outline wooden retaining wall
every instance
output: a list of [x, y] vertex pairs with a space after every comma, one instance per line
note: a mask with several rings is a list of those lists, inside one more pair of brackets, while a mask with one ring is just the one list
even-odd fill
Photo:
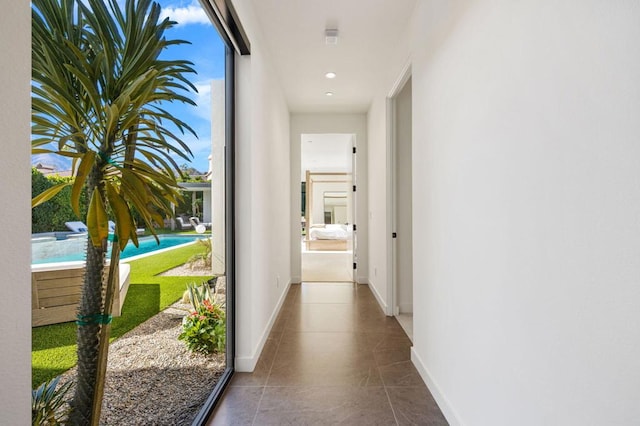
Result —
[[[72, 321], [76, 319], [78, 305], [80, 298], [83, 283], [84, 265], [80, 263], [63, 269], [42, 270], [36, 266], [32, 272], [32, 327]], [[120, 316], [125, 297], [128, 290], [130, 266], [126, 264], [120, 264], [118, 285], [119, 289], [114, 296], [112, 316]]]

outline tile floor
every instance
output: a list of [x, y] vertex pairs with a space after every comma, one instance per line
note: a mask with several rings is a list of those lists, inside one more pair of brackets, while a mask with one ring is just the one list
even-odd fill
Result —
[[305, 251], [301, 251], [301, 272], [302, 280], [306, 282], [325, 282], [329, 281], [338, 282], [352, 282], [354, 273], [353, 264], [353, 255], [352, 251]]
[[446, 421], [410, 360], [410, 341], [395, 319], [385, 316], [367, 286], [348, 283], [305, 283], [292, 286], [253, 373], [236, 373], [208, 424], [213, 425], [447, 425]]

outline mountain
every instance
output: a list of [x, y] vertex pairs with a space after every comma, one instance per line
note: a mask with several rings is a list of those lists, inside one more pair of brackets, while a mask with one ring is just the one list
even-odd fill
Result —
[[58, 171], [65, 171], [71, 169], [71, 159], [62, 156], [51, 154], [33, 154], [31, 160], [31, 164], [34, 166], [40, 163], [43, 165], [52, 166]]

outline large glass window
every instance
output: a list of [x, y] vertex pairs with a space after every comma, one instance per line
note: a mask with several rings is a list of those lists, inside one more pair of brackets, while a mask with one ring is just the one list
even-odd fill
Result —
[[[34, 262], [32, 269], [33, 310], [32, 355], [33, 388], [59, 376], [59, 388], [76, 381], [78, 328], [93, 324], [109, 327], [110, 341], [100, 424], [204, 424], [232, 375], [234, 367], [234, 113], [234, 56], [248, 53], [248, 43], [228, 1], [220, 0], [187, 3], [176, 0], [159, 0], [162, 16], [178, 23], [165, 32], [167, 39], [188, 41], [167, 46], [160, 55], [160, 61], [188, 60], [195, 73], [188, 73], [185, 84], [196, 89], [190, 96], [194, 104], [167, 99], [157, 106], [166, 119], [159, 121], [192, 152], [190, 156], [170, 155], [180, 170], [179, 182], [182, 198], [173, 202], [162, 224], [155, 219], [152, 229], [142, 213], [133, 211], [133, 222], [137, 228], [138, 248], [130, 240], [120, 257], [115, 275], [118, 281], [110, 314], [80, 318], [77, 313], [87, 263], [84, 254], [90, 239], [87, 234], [88, 200], [80, 198], [81, 217], [77, 217], [68, 199], [73, 196], [70, 185], [33, 212], [32, 247]], [[36, 196], [51, 187], [74, 180], [79, 166], [66, 156], [33, 151], [32, 192]], [[126, 154], [124, 149], [122, 154], [99, 151], [97, 158], [115, 166], [121, 160], [125, 170]], [[109, 219], [109, 250], [117, 240], [116, 224], [121, 218], [107, 208]], [[148, 174], [159, 166], [143, 148], [135, 152], [136, 161], [149, 165]], [[34, 98], [41, 83], [34, 82]], [[65, 399], [73, 400], [73, 386]], [[182, 132], [186, 126], [194, 130]]]

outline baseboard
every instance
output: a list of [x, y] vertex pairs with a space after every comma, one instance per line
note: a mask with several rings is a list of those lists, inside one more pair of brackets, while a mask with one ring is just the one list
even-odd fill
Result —
[[292, 282], [290, 279], [286, 285], [284, 290], [262, 334], [260, 339], [251, 356], [245, 357], [236, 357], [234, 369], [239, 372], [251, 372], [254, 370], [268, 337], [280, 311], [288, 293]]
[[360, 284], [368, 284], [368, 277], [366, 276], [358, 276], [357, 279], [357, 283]]
[[463, 426], [463, 424], [455, 413], [449, 401], [443, 393], [424, 364], [422, 360], [415, 350], [415, 347], [411, 347], [411, 360], [428, 388], [443, 414], [447, 420], [450, 426]]
[[387, 305], [384, 301], [385, 300], [381, 297], [376, 288], [371, 281], [367, 280], [370, 289], [380, 306], [385, 314], [387, 313], [388, 306]]
[[296, 276], [292, 277], [291, 283], [301, 283], [301, 277], [299, 276]]

